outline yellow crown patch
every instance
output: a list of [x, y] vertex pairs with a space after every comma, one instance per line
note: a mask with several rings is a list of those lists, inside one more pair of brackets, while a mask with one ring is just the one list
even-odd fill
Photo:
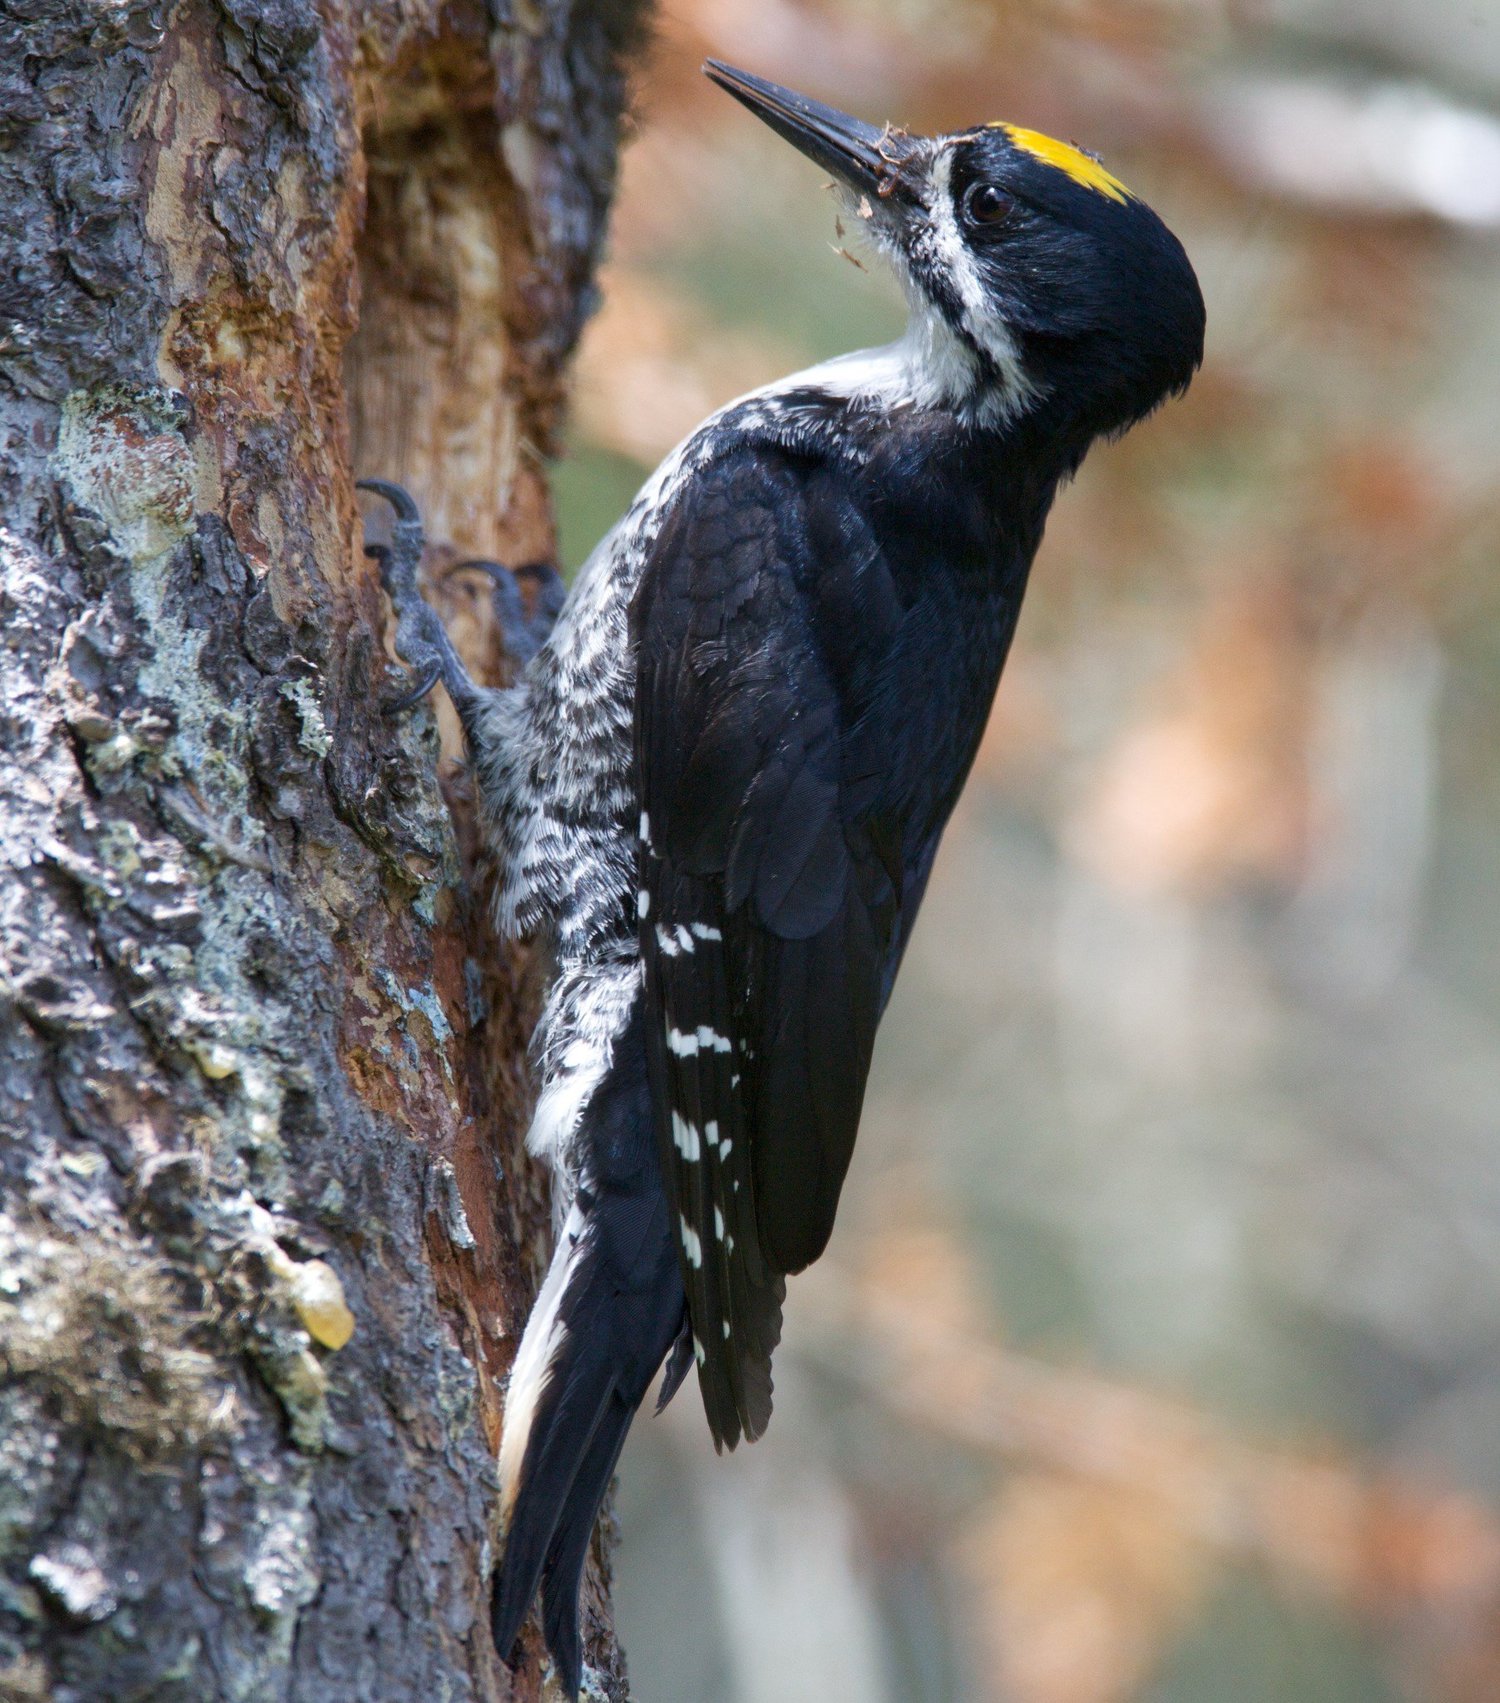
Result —
[[1081, 186], [1122, 204], [1132, 197], [1131, 191], [1100, 163], [1074, 146], [1032, 130], [1005, 123], [998, 123], [991, 127], [1002, 129], [1013, 144], [1049, 166], [1061, 171]]

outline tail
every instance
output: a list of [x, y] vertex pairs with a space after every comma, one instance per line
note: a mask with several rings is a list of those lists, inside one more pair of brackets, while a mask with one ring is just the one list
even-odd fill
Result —
[[584, 1112], [581, 1133], [583, 1177], [543, 1287], [527, 1325], [511, 1378], [499, 1465], [506, 1548], [494, 1582], [492, 1625], [497, 1650], [507, 1660], [540, 1582], [546, 1640], [566, 1691], [576, 1698], [583, 1669], [578, 1597], [591, 1534], [630, 1425], [665, 1355], [685, 1329], [686, 1303], [657, 1157], [639, 1006], [616, 1041], [612, 1063]]

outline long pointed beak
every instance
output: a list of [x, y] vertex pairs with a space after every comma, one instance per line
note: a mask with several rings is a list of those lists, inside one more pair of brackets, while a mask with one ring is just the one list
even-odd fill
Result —
[[896, 183], [901, 151], [899, 134], [875, 127], [806, 96], [710, 58], [702, 66], [706, 75], [738, 100], [787, 141], [854, 190], [887, 196]]

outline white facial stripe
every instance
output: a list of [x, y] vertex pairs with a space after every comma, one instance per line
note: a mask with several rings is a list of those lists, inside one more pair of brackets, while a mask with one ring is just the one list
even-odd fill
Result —
[[964, 241], [958, 227], [951, 186], [953, 151], [946, 146], [935, 159], [931, 178], [932, 200], [930, 211], [934, 250], [946, 274], [951, 278], [962, 305], [964, 330], [986, 353], [1000, 373], [1007, 400], [1004, 412], [1013, 413], [1030, 399], [1033, 389], [1010, 331], [991, 307], [971, 249]]
[[864, 198], [844, 197], [845, 210], [860, 221], [861, 232], [891, 265], [908, 303], [909, 320], [903, 336], [891, 344], [836, 357], [747, 394], [730, 406], [797, 389], [816, 389], [833, 396], [866, 399], [884, 409], [949, 407], [970, 414], [981, 424], [997, 424], [1024, 410], [1035, 394], [1009, 330], [988, 305], [972, 253], [962, 241], [951, 201], [952, 151], [944, 147], [933, 163], [929, 228], [925, 235], [933, 264], [948, 272], [961, 305], [963, 329], [993, 363], [1000, 383], [989, 382], [973, 350], [921, 287], [881, 208]]

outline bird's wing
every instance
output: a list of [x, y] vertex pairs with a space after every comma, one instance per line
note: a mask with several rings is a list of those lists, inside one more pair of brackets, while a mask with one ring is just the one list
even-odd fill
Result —
[[632, 612], [638, 660], [635, 736], [642, 803], [639, 906], [651, 1075], [663, 1168], [680, 1251], [705, 1409], [717, 1444], [758, 1437], [771, 1414], [770, 1357], [779, 1337], [785, 1276], [816, 1259], [827, 1242], [856, 1131], [900, 908], [901, 835], [881, 792], [891, 753], [883, 749], [877, 667], [904, 615], [890, 574], [864, 518], [832, 477], [771, 450], [741, 449], [699, 473], [668, 515], [652, 548]]

